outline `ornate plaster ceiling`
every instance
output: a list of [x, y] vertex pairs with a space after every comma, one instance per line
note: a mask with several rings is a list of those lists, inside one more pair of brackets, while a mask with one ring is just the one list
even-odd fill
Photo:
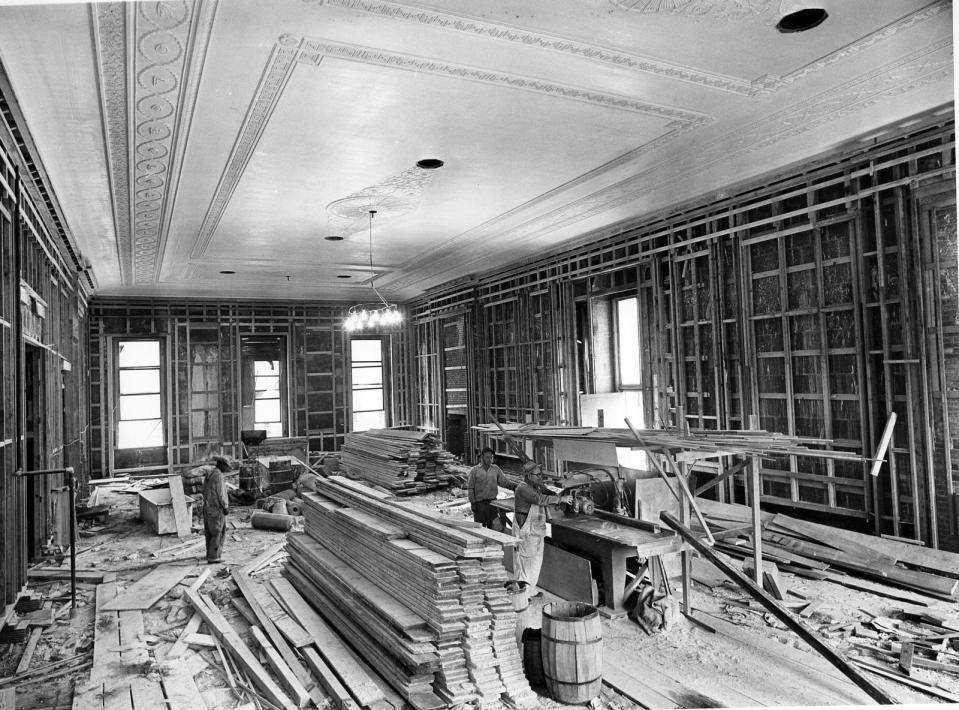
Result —
[[[810, 32], [784, 35], [775, 32], [780, 0], [450, 0], [412, 3], [381, 0], [171, 0], [166, 2], [0, 5], [0, 55], [76, 242], [92, 264], [98, 293], [353, 300], [368, 295], [370, 235], [377, 286], [389, 298], [404, 300], [446, 281], [530, 258], [588, 234], [604, 234], [655, 211], [794, 162], [921, 112], [953, 107], [952, 3], [923, 0], [822, 0], [830, 19]], [[423, 170], [415, 164], [426, 157], [446, 161], [441, 169]]]

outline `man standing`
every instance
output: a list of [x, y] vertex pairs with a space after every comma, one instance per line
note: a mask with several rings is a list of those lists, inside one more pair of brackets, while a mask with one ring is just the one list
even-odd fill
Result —
[[481, 463], [473, 467], [468, 474], [466, 485], [469, 500], [472, 509], [474, 521], [480, 523], [485, 527], [493, 529], [493, 523], [499, 516], [498, 512], [492, 505], [492, 501], [496, 499], [499, 485], [512, 489], [514, 485], [507, 479], [500, 467], [493, 463], [494, 452], [491, 448], [487, 447], [481, 450]]
[[515, 488], [513, 535], [519, 539], [514, 551], [514, 560], [513, 564], [515, 581], [526, 585], [532, 598], [543, 594], [535, 590], [542, 566], [547, 522], [546, 506], [572, 502], [572, 496], [546, 495], [540, 465], [529, 461], [524, 467], [524, 481]]
[[226, 489], [224, 473], [231, 471], [230, 463], [224, 457], [214, 456], [215, 465], [206, 472], [203, 488], [204, 510], [204, 530], [206, 541], [206, 554], [208, 563], [217, 563], [222, 562], [221, 554], [226, 528], [226, 518], [229, 508], [229, 501]]

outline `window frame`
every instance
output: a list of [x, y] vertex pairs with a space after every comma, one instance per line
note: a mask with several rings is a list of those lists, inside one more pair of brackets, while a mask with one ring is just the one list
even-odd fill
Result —
[[[616, 391], [626, 391], [641, 390], [643, 386], [643, 371], [641, 353], [641, 333], [639, 320], [640, 306], [638, 293], [613, 295], [609, 297], [611, 304], [610, 314], [612, 322], [613, 340], [613, 354]], [[620, 314], [620, 302], [629, 300], [636, 301], [636, 350], [638, 381], [634, 383], [624, 383], [622, 375]]]
[[[113, 451], [134, 451], [142, 449], [153, 449], [166, 448], [168, 441], [168, 416], [166, 398], [166, 377], [164, 357], [164, 342], [163, 338], [138, 337], [115, 337], [113, 341], [114, 375], [113, 400], [115, 409], [113, 419]], [[155, 444], [128, 446], [121, 446], [121, 423], [134, 421], [159, 421], [160, 442]], [[120, 366], [120, 351], [123, 344], [132, 342], [156, 343], [158, 354], [158, 364], [154, 366]], [[159, 399], [159, 418], [122, 418], [122, 403], [123, 397], [143, 396], [144, 395], [156, 395]], [[126, 393], [122, 393], [122, 373], [132, 371], [155, 371], [158, 375], [158, 391]]]
[[[392, 418], [391, 378], [390, 363], [389, 336], [367, 335], [351, 336], [347, 342], [347, 350], [349, 358], [350, 432], [367, 431], [372, 427], [365, 429], [357, 429], [355, 419], [357, 413], [368, 414], [383, 411], [383, 428], [391, 426]], [[379, 349], [380, 357], [378, 361], [358, 361], [362, 363], [370, 363], [377, 362], [381, 375], [378, 389], [382, 389], [382, 408], [371, 410], [356, 410], [354, 403], [354, 392], [359, 391], [369, 391], [378, 387], [366, 385], [356, 386], [354, 372], [357, 368], [353, 354], [353, 344], [357, 341], [374, 341], [379, 343]], [[360, 365], [360, 369], [372, 369], [372, 367]]]
[[[280, 430], [279, 436], [268, 433], [268, 438], [285, 438], [290, 436], [290, 406], [289, 359], [288, 337], [284, 334], [263, 334], [248, 333], [240, 335], [241, 407], [241, 428], [262, 429], [256, 418], [257, 401], [256, 392], [256, 362], [278, 362], [278, 403]], [[249, 415], [249, 428], [244, 424], [242, 411], [248, 407], [252, 409]], [[273, 350], [268, 358], [266, 352], [269, 347]], [[249, 363], [249, 375], [246, 374], [246, 363]]]

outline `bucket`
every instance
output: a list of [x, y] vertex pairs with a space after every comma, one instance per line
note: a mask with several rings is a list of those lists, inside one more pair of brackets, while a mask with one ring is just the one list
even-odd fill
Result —
[[522, 634], [522, 653], [524, 673], [530, 685], [542, 687], [545, 683], [541, 645], [541, 630], [534, 628], [526, 628]]
[[549, 695], [557, 701], [570, 704], [585, 704], [600, 694], [602, 686], [602, 633], [601, 622], [597, 608], [586, 604], [571, 602], [552, 602], [543, 608], [541, 649], [543, 670]]
[[513, 608], [516, 613], [516, 623], [515, 632], [516, 640], [518, 645], [522, 643], [523, 633], [529, 622], [529, 597], [527, 589], [524, 587], [515, 591], [509, 591], [508, 593], [512, 600]]

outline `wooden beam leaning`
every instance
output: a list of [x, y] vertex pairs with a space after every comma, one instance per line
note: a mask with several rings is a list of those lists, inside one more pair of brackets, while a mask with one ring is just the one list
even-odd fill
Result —
[[846, 659], [824, 643], [806, 623], [784, 608], [750, 579], [737, 570], [696, 537], [694, 533], [664, 510], [659, 517], [702, 555], [746, 591], [788, 627], [797, 634], [845, 675], [856, 685], [879, 703], [891, 705], [898, 704], [897, 700], [872, 683], [849, 663]]
[[239, 589], [252, 611], [263, 631], [270, 640], [302, 686], [309, 686], [311, 681], [309, 672], [304, 668], [288, 643], [257, 599], [253, 587], [253, 583], [247, 575], [237, 570], [232, 570], [232, 576]]
[[279, 577], [270, 581], [270, 585], [276, 597], [296, 621], [312, 636], [323, 659], [342, 681], [344, 685], [362, 706], [367, 706], [384, 699], [384, 695], [376, 684], [352, 657], [344, 643], [287, 579]]
[[310, 703], [310, 697], [306, 690], [260, 628], [254, 625], [251, 629], [251, 633], [264, 652], [269, 663], [280, 679], [283, 686], [290, 692], [292, 697], [301, 709]]
[[203, 619], [211, 633], [229, 650], [239, 665], [245, 669], [252, 681], [272, 703], [286, 710], [296, 710], [297, 706], [293, 703], [276, 682], [271, 678], [252, 652], [216, 608], [209, 608], [197, 592], [188, 589], [185, 593], [190, 602]]

